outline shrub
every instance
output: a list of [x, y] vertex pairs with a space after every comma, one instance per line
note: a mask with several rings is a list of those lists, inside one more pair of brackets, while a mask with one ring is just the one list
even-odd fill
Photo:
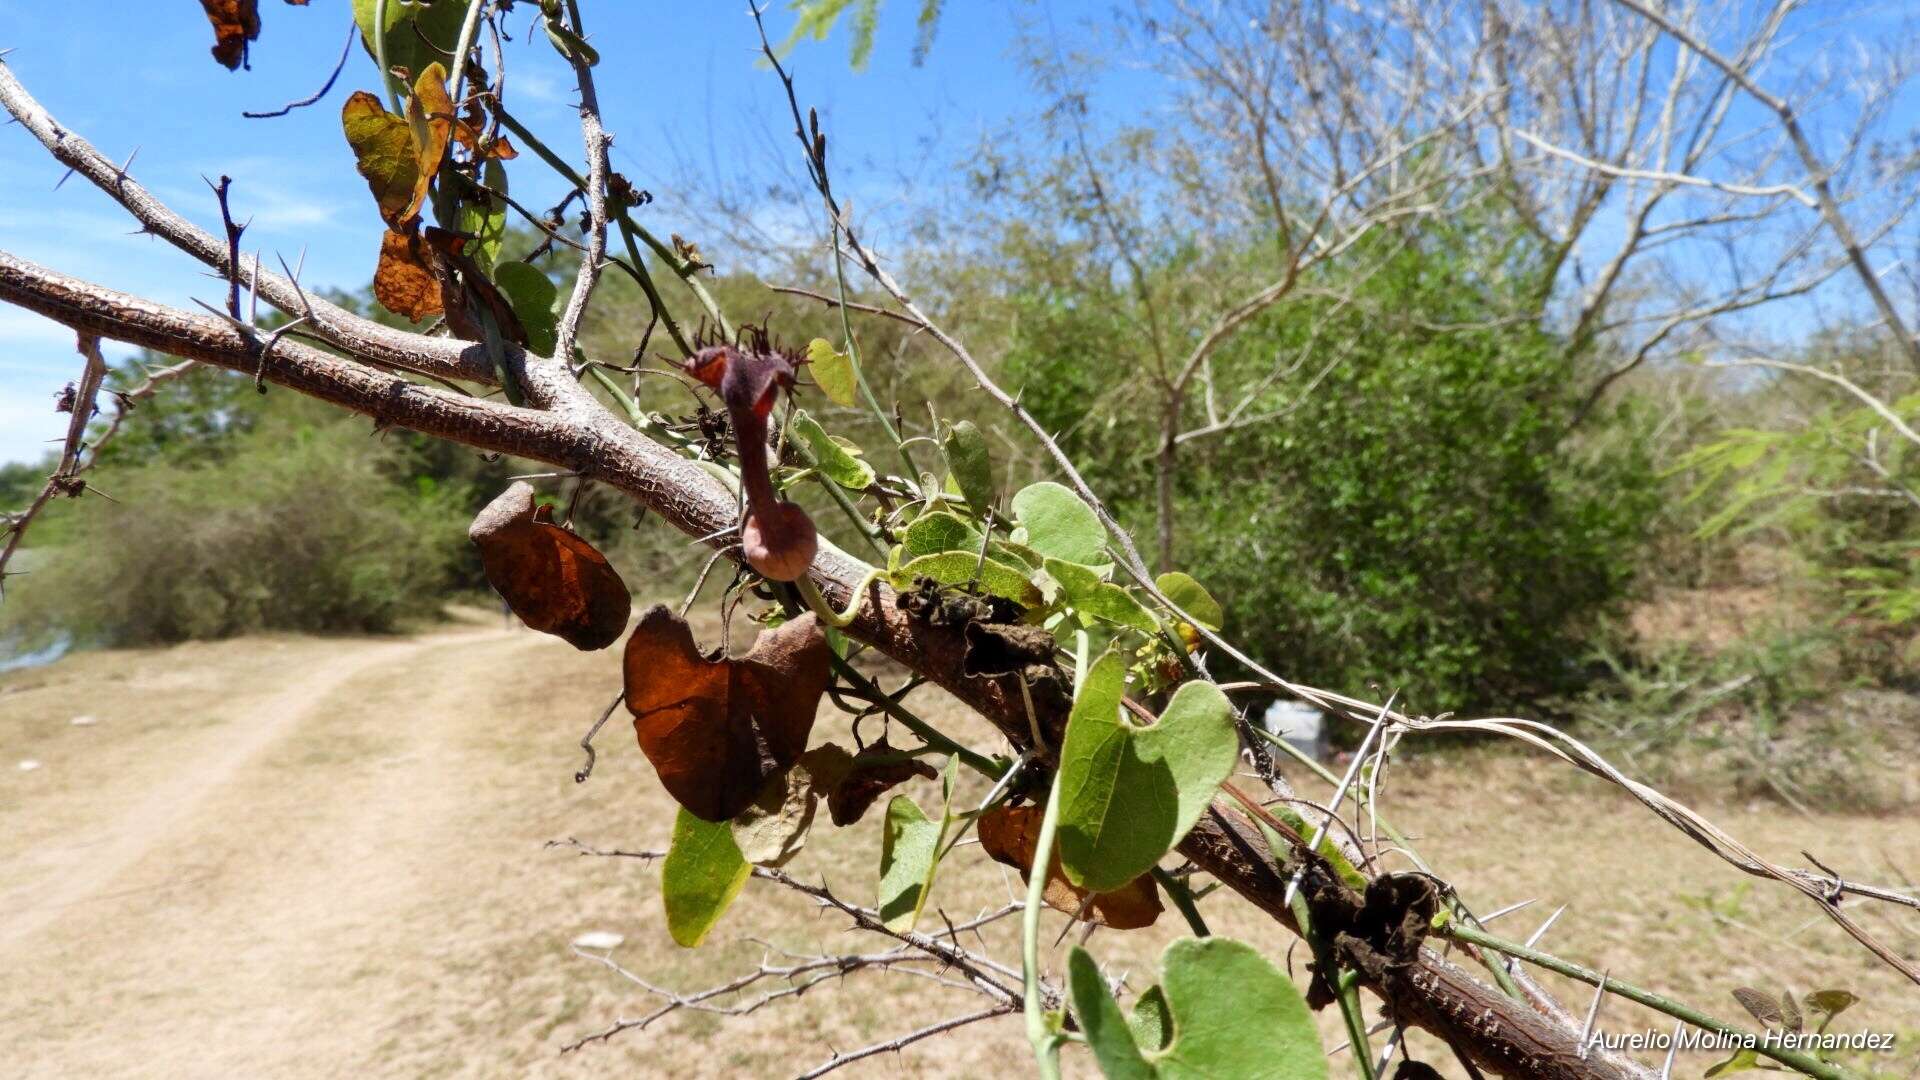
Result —
[[[1531, 324], [1503, 317], [1533, 274], [1522, 258], [1498, 274], [1472, 270], [1485, 237], [1462, 225], [1457, 236], [1439, 230], [1386, 259], [1345, 304], [1308, 298], [1314, 290], [1251, 323], [1216, 360], [1223, 383], [1248, 386], [1284, 356], [1307, 356], [1247, 413], [1273, 419], [1185, 444], [1177, 481], [1177, 563], [1207, 584], [1226, 606], [1231, 634], [1290, 677], [1350, 693], [1399, 691], [1406, 706], [1428, 712], [1540, 698], [1579, 681], [1585, 634], [1628, 586], [1660, 495], [1636, 411], [1617, 408], [1588, 422], [1607, 437], [1568, 436], [1579, 390], [1563, 341]], [[1145, 539], [1153, 521], [1151, 450], [1136, 432], [1155, 421], [1111, 412], [1139, 374], [1113, 362], [1109, 351], [1127, 330], [1108, 303], [1043, 294], [1024, 302], [1009, 378], [1049, 430], [1056, 430]]]
[[66, 629], [82, 640], [111, 644], [140, 644], [226, 636], [268, 629], [332, 632], [389, 631], [406, 616], [430, 612], [464, 546], [465, 512], [453, 499], [427, 485], [412, 489], [396, 481], [394, 466], [405, 450], [384, 445], [351, 419], [317, 424], [277, 418], [227, 436], [219, 456], [135, 462], [124, 456], [91, 478], [113, 501], [88, 495], [86, 504], [65, 515], [62, 542], [37, 572], [10, 585], [6, 620], [16, 626]]

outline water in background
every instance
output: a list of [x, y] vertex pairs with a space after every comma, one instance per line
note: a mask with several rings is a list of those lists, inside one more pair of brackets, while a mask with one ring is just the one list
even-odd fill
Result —
[[0, 637], [0, 673], [48, 664], [65, 655], [73, 647], [73, 637], [62, 631], [42, 646], [22, 651], [21, 639], [17, 636]]

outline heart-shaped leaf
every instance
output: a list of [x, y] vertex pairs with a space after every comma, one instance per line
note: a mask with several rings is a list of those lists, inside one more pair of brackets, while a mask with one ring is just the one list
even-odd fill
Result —
[[1191, 682], [1179, 687], [1156, 724], [1141, 727], [1120, 716], [1128, 661], [1124, 653], [1110, 650], [1094, 664], [1076, 695], [1065, 736], [1058, 779], [1062, 789], [1059, 848], [1068, 880], [1096, 892], [1112, 891], [1147, 871], [1186, 835], [1234, 767], [1238, 752], [1238, 738], [1225, 695], [1211, 683]]
[[888, 928], [900, 932], [912, 929], [931, 892], [945, 838], [955, 822], [954, 791], [959, 765], [958, 756], [950, 757], [943, 778], [944, 811], [939, 822], [928, 820], [913, 800], [903, 794], [891, 798], [883, 828], [883, 845], [878, 910]]
[[928, 578], [940, 584], [961, 586], [976, 585], [987, 593], [1014, 601], [1024, 607], [1038, 606], [1041, 601], [1040, 593], [1025, 573], [990, 558], [981, 561], [977, 555], [961, 551], [950, 551], [915, 558], [893, 571], [891, 583], [900, 588], [911, 586], [918, 578]]
[[739, 658], [707, 657], [698, 651], [687, 623], [662, 604], [645, 612], [628, 642], [624, 658], [625, 694], [640, 745], [669, 793], [684, 807], [709, 822], [728, 822], [747, 808], [772, 776], [785, 773], [804, 752], [818, 705], [829, 679], [831, 650], [811, 612], [759, 634], [749, 654]]
[[901, 538], [904, 552], [910, 558], [953, 551], [979, 553], [982, 536], [974, 525], [949, 512], [934, 511], [923, 514], [910, 523]]
[[844, 408], [853, 405], [857, 383], [851, 358], [847, 353], [841, 352], [825, 339], [815, 338], [809, 342], [806, 353], [813, 379], [830, 400]]
[[1061, 586], [1061, 598], [1071, 607], [1083, 614], [1113, 624], [1130, 627], [1152, 635], [1159, 627], [1158, 619], [1129, 592], [1119, 585], [1104, 580], [1090, 567], [1053, 558], [1046, 558], [1043, 569]]
[[531, 628], [560, 637], [581, 650], [596, 650], [612, 644], [625, 629], [631, 602], [626, 585], [601, 553], [569, 530], [548, 520], [548, 508], [535, 506], [533, 486], [522, 480], [513, 484], [478, 514], [468, 533], [479, 552], [487, 578], [517, 616]]
[[1043, 555], [1085, 565], [1099, 565], [1109, 562], [1105, 552], [1106, 533], [1094, 510], [1071, 490], [1057, 483], [1044, 481], [1026, 487], [1012, 498], [1012, 511], [1025, 535], [1016, 539]]
[[805, 442], [819, 471], [841, 487], [853, 491], [863, 491], [875, 481], [875, 473], [872, 467], [828, 434], [817, 421], [804, 411], [797, 411], [790, 422], [791, 429]]
[[997, 495], [990, 455], [985, 437], [972, 421], [963, 420], [949, 426], [942, 442], [942, 450], [947, 462], [950, 479], [977, 514], [983, 514], [994, 505]]
[[1155, 586], [1179, 607], [1197, 620], [1199, 624], [1216, 631], [1224, 626], [1224, 612], [1218, 601], [1195, 579], [1186, 573], [1175, 571], [1158, 575]]
[[1161, 990], [1170, 1036], [1163, 1046], [1142, 1048], [1128, 1019], [1113, 999], [1094, 959], [1078, 947], [1069, 956], [1069, 991], [1073, 1009], [1103, 1074], [1111, 1080], [1198, 1080], [1223, 1076], [1256, 1080], [1321, 1080], [1327, 1076], [1326, 1063], [1311, 1013], [1296, 986], [1250, 946], [1226, 938], [1176, 940], [1163, 954]]
[[690, 949], [699, 945], [733, 901], [752, 872], [736, 844], [728, 822], [709, 823], [682, 809], [677, 814], [672, 842], [662, 868], [662, 892], [669, 932], [675, 943]]
[[[445, 65], [451, 62], [450, 50], [456, 42], [469, 5], [463, 0], [416, 0], [409, 2], [386, 0], [384, 15], [384, 44], [387, 63], [415, 75], [434, 63]], [[354, 17], [368, 55], [377, 59], [374, 43], [376, 0], [353, 0]]]
[[[1143, 928], [1154, 923], [1163, 910], [1159, 890], [1151, 875], [1141, 875], [1118, 890], [1094, 894], [1065, 880], [1057, 849], [1050, 863], [1043, 898], [1047, 905], [1081, 920], [1122, 930]], [[1042, 813], [1038, 806], [999, 806], [979, 817], [976, 830], [983, 850], [996, 861], [1019, 870], [1023, 881], [1029, 879]]]

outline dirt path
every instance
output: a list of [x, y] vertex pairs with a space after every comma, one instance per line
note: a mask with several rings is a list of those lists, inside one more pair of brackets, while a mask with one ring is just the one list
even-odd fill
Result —
[[[589, 929], [625, 935], [616, 959], [656, 984], [695, 991], [749, 970], [773, 946], [807, 952], [872, 946], [793, 897], [755, 882], [700, 951], [674, 949], [663, 930], [654, 868], [631, 860], [585, 859], [543, 845], [571, 835], [602, 846], [665, 848], [674, 810], [621, 724], [609, 725], [593, 780], [575, 785], [578, 734], [618, 687], [617, 658], [487, 626], [404, 640], [264, 638], [152, 651], [77, 654], [45, 669], [0, 675], [0, 1077], [784, 1076], [938, 1017], [976, 1009], [974, 998], [923, 981], [867, 972], [742, 1017], [686, 1013], [569, 1055], [561, 1048], [655, 1002], [617, 974], [571, 954], [567, 943]], [[1851, 988], [1864, 996], [1855, 1026], [1898, 1030], [1906, 1047], [1920, 1046], [1909, 992], [1783, 891], [1758, 887], [1719, 867], [1616, 793], [1518, 756], [1460, 757], [1402, 766], [1388, 801], [1396, 817], [1428, 824], [1421, 847], [1486, 910], [1532, 896], [1541, 912], [1572, 904], [1552, 933], [1559, 951], [1729, 1014], [1733, 985]], [[1771, 804], [1701, 805], [1721, 825], [1784, 859], [1804, 847], [1846, 856], [1871, 877], [1920, 867], [1920, 836], [1911, 816], [1792, 815]], [[846, 1077], [1001, 1075], [1026, 1058], [1015, 1017], [845, 1069]], [[873, 894], [878, 828], [818, 829], [789, 871], [861, 899]], [[1010, 877], [968, 848], [942, 869], [936, 906], [956, 916], [1006, 901]], [[1144, 932], [1095, 936], [1097, 953], [1118, 967], [1148, 972], [1179, 920]], [[1286, 952], [1271, 925], [1224, 898], [1207, 910], [1214, 930]], [[924, 691], [915, 707], [987, 747], [991, 736]], [[1621, 1031], [1652, 1021], [1612, 1002], [1604, 1020]], [[1878, 932], [1911, 946], [1913, 930], [1875, 917]], [[1517, 848], [1505, 823], [1525, 819], [1533, 842]], [[833, 718], [815, 736], [845, 739], [845, 719]], [[929, 781], [910, 793], [931, 807], [938, 788]], [[1912, 1069], [1912, 1051], [1875, 1066]], [[1068, 1075], [1092, 1075], [1089, 1061], [1072, 1057]]]
[[43, 861], [42, 879], [9, 890], [0, 900], [0, 957], [83, 901], [114, 897], [115, 882], [143, 857], [191, 832], [204, 803], [218, 798], [240, 772], [265, 750], [309, 722], [339, 687], [380, 665], [404, 665], [437, 640], [430, 638], [394, 643], [358, 644], [336, 651], [328, 663], [293, 675], [270, 696], [249, 707], [247, 720], [225, 725], [199, 741], [206, 745], [180, 748], [191, 761], [155, 762], [155, 773], [136, 802], [103, 827], [97, 840], [81, 839]]

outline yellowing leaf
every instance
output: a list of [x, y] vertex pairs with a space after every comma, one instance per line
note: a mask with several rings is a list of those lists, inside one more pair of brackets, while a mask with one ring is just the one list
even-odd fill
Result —
[[379, 208], [381, 216], [390, 226], [398, 226], [412, 216], [417, 208], [413, 193], [420, 188], [419, 159], [411, 129], [405, 118], [388, 112], [374, 94], [359, 91], [349, 96], [342, 109], [342, 126], [355, 155], [358, 170], [366, 180]]
[[854, 402], [856, 383], [851, 357], [839, 351], [824, 339], [814, 338], [807, 346], [806, 354], [814, 380], [829, 399], [841, 406], [851, 406]]

